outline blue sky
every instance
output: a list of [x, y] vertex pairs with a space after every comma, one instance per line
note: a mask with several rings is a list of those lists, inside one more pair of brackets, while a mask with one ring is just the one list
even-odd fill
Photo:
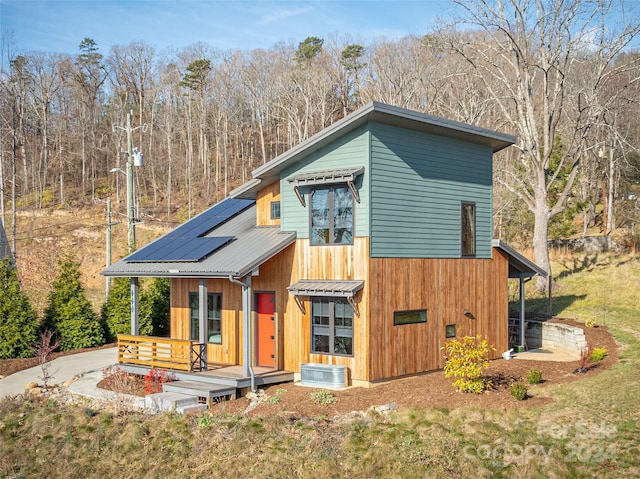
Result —
[[293, 40], [296, 44], [309, 36], [329, 37], [334, 34], [341, 36], [348, 34], [356, 41], [365, 42], [375, 38], [386, 37], [392, 40], [410, 34], [424, 34], [439, 16], [449, 14], [452, 8], [446, 0], [380, 0], [374, 1], [358, 0], [348, 1], [326, 0], [296, 1], [134, 0], [0, 0], [0, 22], [3, 32], [12, 32], [17, 52], [41, 51], [77, 54], [80, 42], [86, 37], [93, 38], [103, 54], [108, 54], [110, 47], [141, 40], [159, 50], [173, 47], [177, 49], [202, 41], [220, 50], [239, 49], [269, 48], [279, 41]]

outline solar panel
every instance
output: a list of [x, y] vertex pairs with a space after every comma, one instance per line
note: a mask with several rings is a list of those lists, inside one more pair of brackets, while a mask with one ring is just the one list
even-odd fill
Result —
[[207, 257], [218, 249], [232, 241], [234, 237], [228, 236], [218, 237], [190, 238], [178, 244], [170, 238], [164, 237], [148, 246], [155, 246], [148, 251], [146, 247], [134, 253], [127, 258], [127, 262], [197, 262]]
[[199, 215], [193, 218], [169, 233], [166, 237], [185, 237], [190, 238], [199, 237], [209, 232], [221, 224], [227, 221], [237, 214], [253, 204], [254, 200], [228, 198], [210, 208]]
[[219, 237], [205, 237], [203, 236], [255, 203], [254, 200], [228, 198], [210, 208], [167, 234], [127, 257], [126, 262], [197, 262], [208, 256], [235, 238], [229, 236]]

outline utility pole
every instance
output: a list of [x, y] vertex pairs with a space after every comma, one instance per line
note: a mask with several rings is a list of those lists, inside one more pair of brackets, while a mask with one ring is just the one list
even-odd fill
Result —
[[132, 109], [127, 115], [126, 126], [127, 127], [123, 128], [114, 124], [112, 127], [113, 131], [117, 129], [125, 130], [127, 135], [127, 149], [126, 172], [117, 167], [112, 169], [111, 172], [120, 171], [126, 175], [127, 203], [128, 235], [128, 253], [133, 252], [136, 248], [136, 239], [135, 226], [137, 223], [135, 211], [134, 176], [134, 166], [138, 167], [142, 166], [143, 155], [137, 148], [133, 147], [133, 131], [141, 127], [144, 133], [148, 125], [144, 124], [136, 128], [132, 128], [131, 124], [133, 113]]
[[[112, 215], [111, 204], [111, 197], [108, 197], [106, 201], [106, 214], [107, 218], [106, 231], [106, 266], [109, 267], [112, 261], [111, 240], [112, 236], [111, 227], [120, 223], [116, 222], [112, 222], [111, 219]], [[105, 288], [106, 292], [106, 299], [108, 299], [110, 291], [111, 278], [109, 276], [105, 276], [106, 282]]]

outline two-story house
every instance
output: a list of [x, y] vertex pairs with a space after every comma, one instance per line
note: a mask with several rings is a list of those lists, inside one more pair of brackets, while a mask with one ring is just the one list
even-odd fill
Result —
[[[442, 368], [444, 363], [441, 347], [448, 338], [482, 334], [495, 346], [498, 355], [508, 347], [508, 277], [524, 278], [545, 272], [501, 242], [492, 240], [492, 155], [514, 143], [514, 136], [379, 103], [370, 103], [252, 172], [252, 180], [232, 192], [228, 198], [105, 270], [104, 275], [132, 277], [132, 336], [120, 337], [121, 362], [141, 365], [176, 364], [185, 369], [237, 367], [242, 377], [268, 383], [263, 373], [282, 371], [299, 375], [303, 363], [345, 365], [351, 385], [364, 385], [380, 380]], [[137, 337], [137, 277], [171, 277], [171, 339]]]

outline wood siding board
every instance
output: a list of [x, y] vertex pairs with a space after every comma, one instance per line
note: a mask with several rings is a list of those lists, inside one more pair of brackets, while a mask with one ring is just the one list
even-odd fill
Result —
[[[480, 334], [487, 337], [497, 350], [492, 356], [496, 358], [506, 345], [507, 305], [508, 288], [507, 283], [508, 263], [503, 255], [494, 259], [436, 259], [372, 258], [369, 267], [369, 281], [365, 286], [370, 297], [376, 299], [370, 303], [370, 380], [374, 381], [400, 375], [412, 374], [444, 367], [444, 359], [440, 348], [445, 342], [445, 324], [457, 324], [457, 337]], [[413, 325], [393, 326], [393, 311], [401, 309], [416, 309], [427, 308], [427, 322]], [[464, 316], [464, 309], [468, 309], [474, 314], [475, 320]]]
[[486, 147], [375, 123], [371, 123], [371, 253], [373, 257], [446, 257], [455, 258], [460, 256], [460, 201], [472, 201], [476, 203], [476, 217], [477, 257], [491, 258], [492, 215], [492, 151]]
[[281, 224], [281, 219], [271, 219], [271, 202], [277, 201], [281, 201], [280, 192], [280, 183], [277, 181], [267, 186], [258, 192], [256, 196], [256, 222], [257, 226], [276, 226]]

